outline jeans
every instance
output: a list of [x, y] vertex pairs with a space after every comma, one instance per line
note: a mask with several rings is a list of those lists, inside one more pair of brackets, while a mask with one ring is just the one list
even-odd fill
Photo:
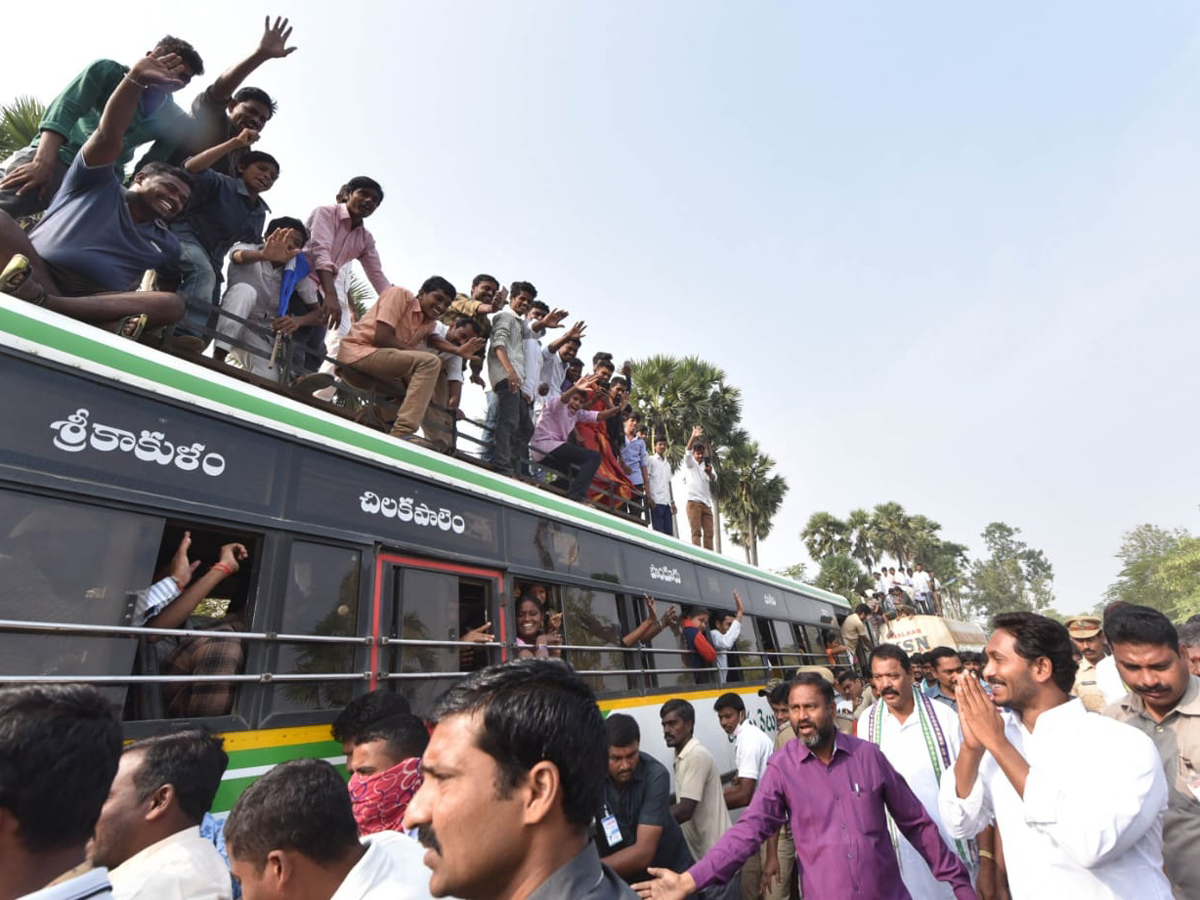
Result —
[[674, 533], [671, 509], [669, 504], [654, 504], [651, 509], [651, 514], [652, 526], [654, 530], [667, 535], [673, 535]]
[[[60, 188], [69, 166], [56, 154], [53, 173], [45, 189], [45, 198], [39, 197], [38, 191], [32, 191], [18, 197], [15, 189], [0, 191], [0, 210], [5, 212], [15, 219], [33, 215], [46, 209]], [[15, 167], [32, 162], [36, 152], [35, 147], [26, 147], [17, 151], [0, 165], [0, 179]]]
[[487, 409], [483, 428], [481, 448], [481, 459], [489, 463], [494, 461], [495, 432], [498, 403], [495, 391], [486, 391]]
[[571, 464], [578, 466], [578, 471], [570, 482], [567, 493], [568, 499], [581, 500], [585, 496], [601, 463], [601, 457], [598, 452], [569, 443], [563, 443], [544, 456], [544, 461], [557, 468], [569, 472]]
[[511, 477], [515, 475], [517, 463], [525, 457], [534, 428], [529, 404], [522, 393], [510, 391], [508, 379], [504, 379], [493, 387], [497, 398], [497, 414], [494, 435], [493, 464], [498, 472]]
[[201, 246], [187, 239], [180, 239], [180, 266], [182, 278], [178, 291], [186, 298], [187, 308], [184, 319], [176, 325], [176, 333], [209, 339], [204, 329], [214, 329], [217, 318], [217, 305], [214, 299], [217, 286], [217, 277], [208, 254]]

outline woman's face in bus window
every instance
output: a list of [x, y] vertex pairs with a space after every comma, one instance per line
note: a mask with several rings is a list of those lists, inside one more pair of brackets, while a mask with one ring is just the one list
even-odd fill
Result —
[[517, 632], [519, 637], [526, 641], [530, 641], [541, 633], [543, 626], [543, 612], [539, 605], [531, 599], [524, 599], [518, 602], [517, 613]]

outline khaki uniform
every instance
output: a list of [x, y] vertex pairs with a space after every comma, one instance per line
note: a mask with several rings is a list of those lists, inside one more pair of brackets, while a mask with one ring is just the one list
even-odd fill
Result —
[[1163, 848], [1164, 868], [1177, 898], [1200, 898], [1200, 816], [1200, 676], [1190, 676], [1188, 688], [1174, 709], [1158, 723], [1148, 713], [1140, 696], [1132, 692], [1120, 701], [1106, 708], [1103, 714], [1141, 730], [1154, 742], [1160, 753], [1169, 787], [1168, 808], [1163, 820]]
[[1080, 698], [1087, 709], [1093, 712], [1102, 712], [1107, 705], [1105, 701], [1104, 695], [1097, 682], [1095, 665], [1081, 658], [1071, 695]]
[[[780, 829], [777, 847], [777, 856], [780, 867], [780, 877], [762, 896], [763, 900], [786, 900], [790, 895], [790, 886], [796, 862], [796, 850], [789, 824], [784, 824]], [[777, 751], [790, 741], [797, 738], [790, 724], [777, 731], [773, 747]], [[765, 844], [762, 852], [764, 866], [766, 861]]]

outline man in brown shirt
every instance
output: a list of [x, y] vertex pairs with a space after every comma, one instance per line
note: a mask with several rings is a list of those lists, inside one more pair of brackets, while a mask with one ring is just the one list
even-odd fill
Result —
[[[433, 276], [425, 282], [416, 296], [404, 288], [392, 287], [382, 292], [377, 301], [342, 340], [338, 355], [338, 362], [352, 364], [353, 368], [341, 368], [338, 373], [349, 383], [357, 387], [368, 386], [373, 379], [402, 388], [404, 394], [391, 434], [402, 440], [412, 440], [427, 410], [442, 367], [442, 360], [425, 346], [426, 338], [434, 331], [438, 317], [446, 311], [456, 293], [452, 284], [440, 276]], [[457, 349], [447, 344], [447, 348], [452, 352]]]
[[1105, 620], [1105, 631], [1122, 680], [1131, 689], [1124, 699], [1104, 709], [1104, 714], [1142, 730], [1155, 744], [1161, 756], [1169, 788], [1168, 807], [1163, 822], [1163, 864], [1176, 898], [1200, 897], [1200, 777], [1200, 677], [1190, 674], [1186, 659], [1181, 653], [1175, 628], [1163, 614], [1152, 608], [1130, 604], [1112, 612]]

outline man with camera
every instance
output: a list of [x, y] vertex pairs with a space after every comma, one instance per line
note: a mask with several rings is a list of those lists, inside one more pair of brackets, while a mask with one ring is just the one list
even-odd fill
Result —
[[693, 429], [685, 449], [687, 496], [686, 510], [693, 544], [709, 550], [713, 550], [713, 538], [714, 522], [712, 506], [711, 485], [716, 479], [706, 445], [697, 440], [703, 436], [703, 428], [697, 424]]

